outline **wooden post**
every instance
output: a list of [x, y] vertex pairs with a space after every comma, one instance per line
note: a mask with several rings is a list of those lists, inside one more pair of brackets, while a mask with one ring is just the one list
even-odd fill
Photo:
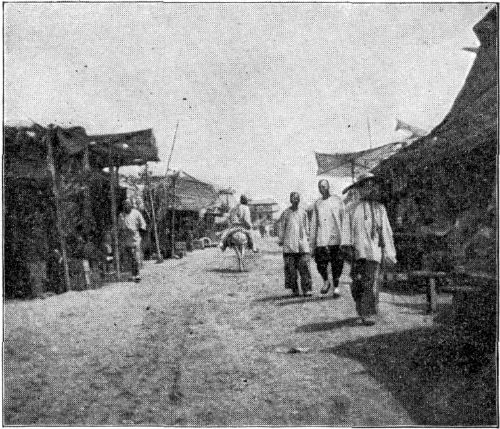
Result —
[[437, 307], [437, 301], [436, 284], [436, 280], [434, 277], [430, 277], [428, 281], [428, 313], [432, 313], [436, 311]]
[[[91, 179], [89, 174], [91, 170], [90, 166], [89, 155], [89, 148], [87, 144], [84, 149], [83, 160], [83, 171], [85, 172], [84, 177], [85, 182], [84, 185], [84, 190], [83, 213], [84, 223], [83, 227], [86, 241], [88, 240], [92, 229], [92, 209], [91, 200], [90, 183]], [[85, 284], [87, 288], [91, 288], [91, 271], [89, 262], [86, 258], [82, 262], [84, 272]]]
[[159, 263], [163, 262], [163, 257], [161, 253], [157, 227], [156, 218], [153, 199], [151, 191], [148, 173], [147, 162], [145, 166], [146, 185], [150, 200], [151, 209], [154, 232], [156, 245], [157, 255], [157, 263]]
[[55, 135], [55, 129], [50, 128], [48, 133], [45, 135], [47, 146], [47, 161], [48, 169], [51, 175], [52, 183], [52, 188], [55, 200], [56, 210], [56, 227], [59, 238], [64, 271], [65, 287], [65, 291], [71, 290], [70, 279], [65, 237], [62, 222], [62, 210], [60, 194], [60, 177], [58, 173], [54, 158], [53, 147], [53, 139]]
[[118, 175], [118, 167], [111, 166], [109, 167], [111, 176], [110, 183], [111, 211], [114, 245], [114, 252], [115, 268], [117, 277], [117, 281], [121, 279], [120, 256], [117, 217], [116, 190], [115, 188]]
[[91, 171], [89, 157], [89, 150], [88, 145], [84, 148], [83, 165], [83, 169], [86, 174], [84, 175], [85, 179], [84, 190], [84, 199], [83, 203], [84, 207], [83, 209], [84, 223], [84, 231], [86, 235], [87, 240], [90, 232], [91, 232], [92, 212], [91, 202], [90, 183], [90, 176], [88, 173]]
[[176, 177], [177, 177], [175, 173], [174, 173], [172, 177], [172, 187], [173, 185], [172, 194], [172, 208], [171, 229], [171, 257], [173, 258], [175, 255], [175, 197]]
[[422, 278], [427, 280], [426, 290], [427, 304], [427, 312], [430, 313], [435, 312], [437, 308], [437, 294], [436, 279], [441, 278], [446, 278], [450, 273], [439, 271], [435, 271], [419, 270], [417, 271], [408, 271], [408, 279], [417, 278]]

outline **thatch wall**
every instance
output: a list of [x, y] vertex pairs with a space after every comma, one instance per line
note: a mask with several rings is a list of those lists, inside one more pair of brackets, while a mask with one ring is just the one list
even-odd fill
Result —
[[[382, 162], [373, 172], [385, 178], [388, 210], [395, 229], [406, 232], [418, 232], [423, 227], [449, 224], [453, 226], [453, 243], [449, 243], [456, 263], [466, 265], [471, 263], [475, 268], [495, 272], [495, 247], [496, 225], [495, 216], [496, 174], [498, 147], [498, 90], [497, 11], [495, 7], [473, 28], [481, 44], [469, 74], [449, 113], [439, 125], [432, 130], [430, 134], [418, 140], [392, 157]], [[470, 251], [472, 245], [477, 251]]]

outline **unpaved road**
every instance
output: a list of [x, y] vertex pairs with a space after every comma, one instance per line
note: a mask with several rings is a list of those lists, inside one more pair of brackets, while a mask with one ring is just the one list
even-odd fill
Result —
[[[314, 266], [315, 294], [312, 298], [290, 298], [283, 286], [282, 257], [275, 243], [266, 241], [260, 254], [250, 255], [248, 272], [236, 273], [234, 254], [213, 249], [193, 252], [182, 260], [168, 260], [161, 264], [146, 263], [141, 284], [119, 283], [105, 285], [102, 289], [68, 293], [44, 299], [7, 302], [4, 308], [4, 423], [9, 424], [36, 425], [266, 425], [289, 425], [378, 426], [446, 423], [457, 404], [442, 401], [445, 389], [436, 391], [440, 384], [429, 384], [409, 362], [412, 349], [420, 337], [432, 335], [433, 317], [423, 315], [423, 296], [381, 296], [381, 321], [373, 327], [358, 327], [348, 285], [342, 285], [342, 297], [336, 300], [319, 296], [320, 281]], [[301, 353], [283, 353], [291, 347], [301, 349]]]

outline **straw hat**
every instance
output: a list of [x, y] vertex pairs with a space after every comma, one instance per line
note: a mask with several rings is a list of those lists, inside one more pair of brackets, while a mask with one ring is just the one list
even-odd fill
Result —
[[369, 172], [365, 173], [362, 173], [357, 179], [354, 183], [345, 188], [342, 192], [342, 195], [346, 193], [351, 189], [359, 186], [365, 182], [371, 180], [381, 183], [383, 180], [382, 178], [373, 174]]

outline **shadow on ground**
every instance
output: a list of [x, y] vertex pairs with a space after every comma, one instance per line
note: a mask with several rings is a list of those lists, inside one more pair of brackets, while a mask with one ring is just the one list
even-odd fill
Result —
[[313, 302], [335, 300], [339, 299], [339, 297], [335, 297], [331, 295], [327, 295], [329, 296], [322, 296], [304, 297], [300, 297], [292, 299], [287, 301], [281, 302], [277, 302], [276, 305], [279, 306], [283, 306]]
[[208, 272], [219, 273], [226, 273], [237, 274], [248, 273], [249, 271], [249, 269], [244, 269], [241, 271], [236, 268], [231, 268], [228, 267], [224, 268], [214, 268], [205, 270]]
[[359, 327], [360, 325], [359, 318], [355, 317], [331, 322], [325, 322], [313, 323], [297, 327], [295, 331], [297, 333], [306, 333], [326, 331], [331, 330], [338, 329], [344, 327]]
[[[448, 327], [423, 328], [361, 339], [334, 347], [321, 350], [321, 352], [356, 360], [363, 364], [369, 375], [385, 385], [394, 396], [406, 409], [417, 425], [446, 426], [471, 426], [496, 425], [496, 378], [494, 350], [480, 350], [472, 343], [464, 340]], [[300, 328], [303, 333], [338, 328], [343, 322], [306, 325]], [[350, 318], [343, 323], [352, 323]]]
[[258, 298], [252, 301], [254, 303], [264, 302], [277, 301], [288, 299], [296, 299], [296, 297], [294, 297], [290, 292], [290, 294], [271, 296], [267, 296], [262, 298]]
[[[403, 302], [391, 302], [391, 306], [404, 308], [416, 311], [419, 313], [424, 314], [428, 314], [428, 304], [426, 303]], [[414, 312], [405, 312], [409, 314], [414, 314]]]
[[389, 282], [385, 283], [381, 290], [381, 292], [392, 294], [396, 296], [410, 296], [421, 295], [426, 293], [426, 284], [412, 284], [405, 282], [406, 283], [396, 282]]

